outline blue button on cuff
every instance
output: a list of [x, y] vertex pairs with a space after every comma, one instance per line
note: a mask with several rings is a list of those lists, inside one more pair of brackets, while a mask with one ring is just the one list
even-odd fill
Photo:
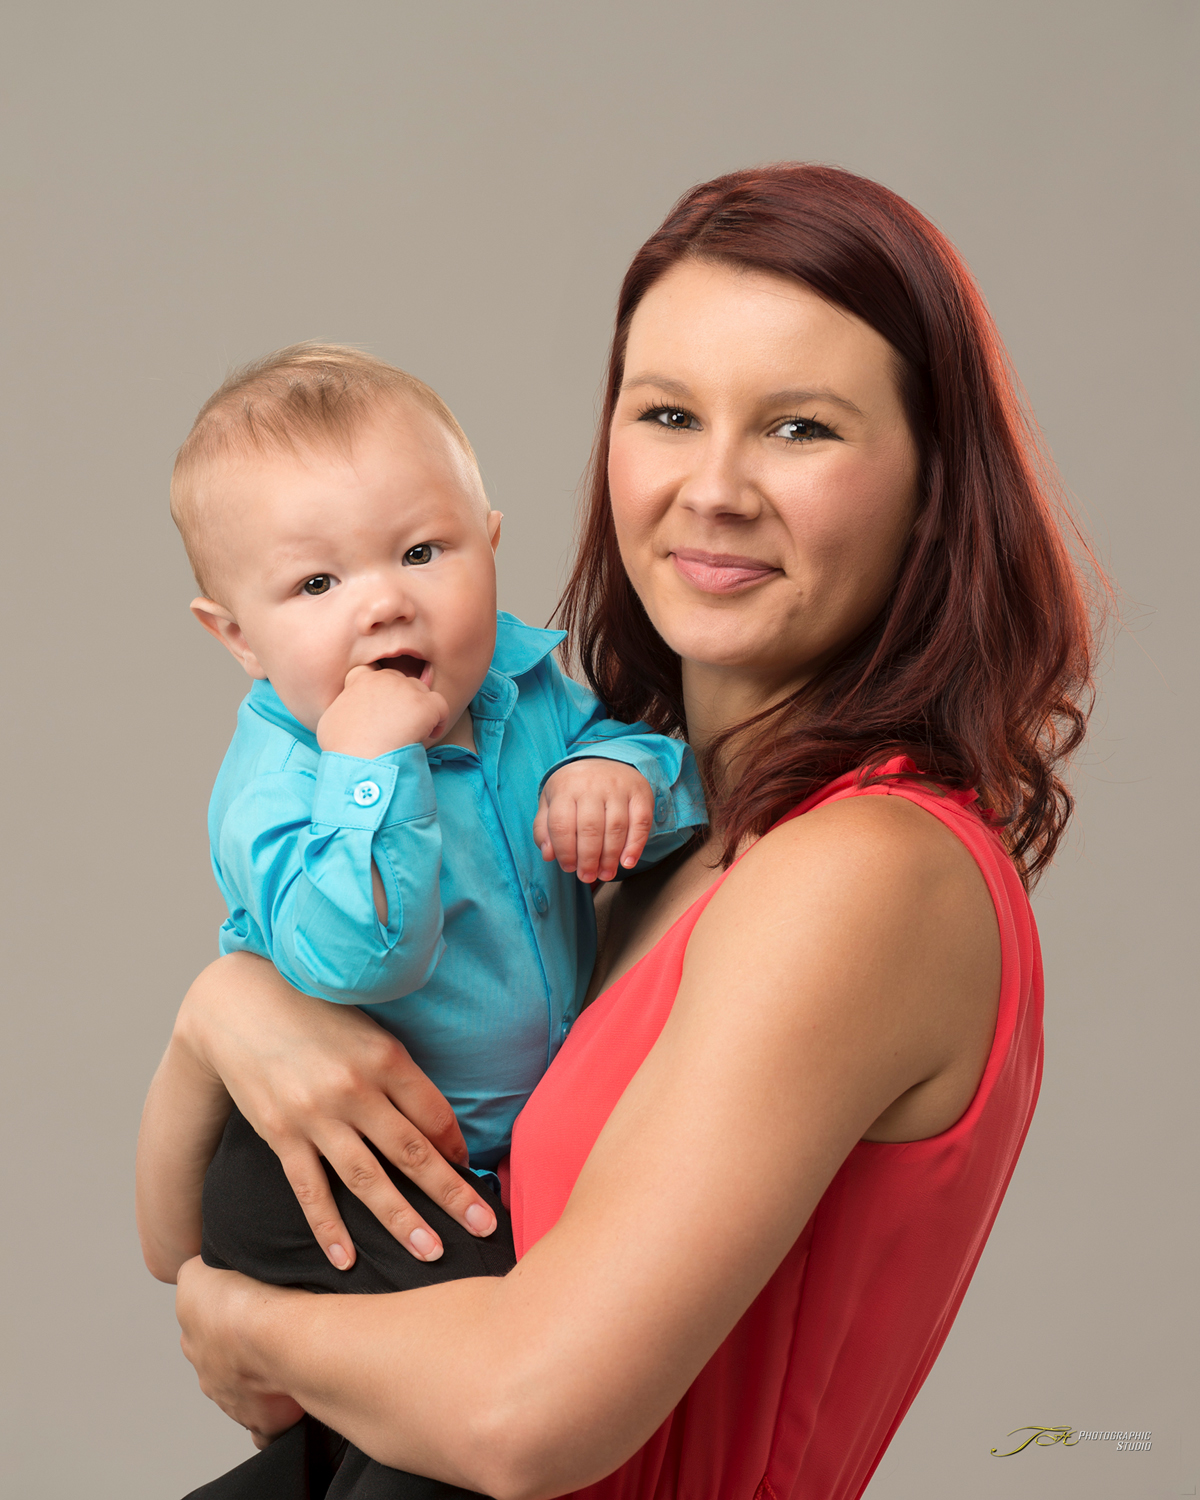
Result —
[[353, 787], [351, 794], [355, 803], [362, 807], [371, 807], [380, 799], [380, 789], [376, 782], [369, 780], [364, 780]]

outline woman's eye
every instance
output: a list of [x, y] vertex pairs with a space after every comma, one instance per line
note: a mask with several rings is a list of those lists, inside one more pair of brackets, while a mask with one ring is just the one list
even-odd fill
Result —
[[309, 595], [321, 595], [329, 591], [333, 581], [330, 575], [315, 575], [307, 580], [302, 586], [303, 592]]
[[780, 423], [773, 431], [773, 435], [778, 435], [790, 442], [801, 442], [832, 435], [831, 431], [822, 424], [812, 419], [794, 418]]
[[440, 555], [443, 549], [435, 544], [423, 543], [408, 549], [403, 556], [403, 564], [408, 565], [422, 565], [431, 562]]
[[685, 410], [676, 408], [657, 407], [651, 409], [643, 414], [643, 419], [673, 430], [683, 431], [698, 425], [690, 413]]

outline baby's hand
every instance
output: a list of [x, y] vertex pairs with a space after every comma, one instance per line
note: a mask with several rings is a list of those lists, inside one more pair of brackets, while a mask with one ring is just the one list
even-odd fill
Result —
[[446, 731], [449, 708], [444, 698], [422, 681], [394, 670], [357, 666], [347, 674], [342, 692], [334, 699], [316, 724], [316, 736], [321, 749], [370, 760], [412, 743], [430, 744]]
[[574, 871], [583, 883], [613, 880], [620, 866], [630, 870], [637, 864], [653, 825], [654, 795], [649, 783], [639, 772], [621, 762], [597, 757], [574, 761], [554, 772], [543, 788], [533, 833], [545, 861], [557, 858], [564, 871]]

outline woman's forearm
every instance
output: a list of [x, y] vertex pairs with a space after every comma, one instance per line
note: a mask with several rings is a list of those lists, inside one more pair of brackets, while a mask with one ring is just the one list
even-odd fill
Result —
[[[496, 1413], [504, 1398], [505, 1374], [490, 1355], [499, 1280], [473, 1279], [407, 1293], [368, 1297], [320, 1296], [247, 1286], [247, 1307], [238, 1320], [243, 1335], [242, 1358], [263, 1391], [286, 1391], [306, 1409], [382, 1463], [501, 1497], [530, 1493], [528, 1486], [513, 1484], [511, 1450], [497, 1431]], [[468, 1328], [477, 1333], [476, 1347], [467, 1349], [470, 1339]]]
[[199, 1252], [201, 1240], [201, 1196], [205, 1173], [220, 1140], [232, 1104], [220, 1080], [196, 1058], [176, 1032], [152, 1081], [142, 1116], [137, 1153], [136, 1188], [137, 1223], [144, 1259], [153, 1276], [174, 1283], [181, 1264]]
[[[624, 1279], [620, 1274], [601, 1285], [600, 1256], [587, 1268], [595, 1305], [580, 1310], [575, 1276], [558, 1274], [553, 1256], [528, 1279], [521, 1268], [503, 1279], [471, 1279], [398, 1294], [364, 1297], [320, 1295], [270, 1287], [197, 1265], [180, 1276], [180, 1309], [187, 1353], [207, 1374], [206, 1391], [236, 1419], [252, 1427], [262, 1425], [261, 1412], [283, 1392], [381, 1463], [464, 1486], [504, 1500], [532, 1500], [565, 1493], [609, 1473], [646, 1441], [681, 1395], [736, 1313], [731, 1308], [668, 1330], [669, 1361], [651, 1340], [618, 1340], [616, 1349], [596, 1337], [596, 1319], [612, 1324]], [[189, 1299], [209, 1299], [205, 1317], [190, 1316]]]

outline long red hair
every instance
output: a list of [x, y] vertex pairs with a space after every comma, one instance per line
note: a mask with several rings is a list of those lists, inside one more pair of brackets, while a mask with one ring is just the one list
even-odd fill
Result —
[[728, 174], [690, 190], [637, 253], [622, 286], [577, 560], [557, 612], [583, 673], [617, 718], [646, 720], [662, 732], [686, 734], [679, 661], [652, 626], [626, 575], [616, 543], [607, 478], [609, 434], [631, 318], [645, 293], [677, 261], [694, 256], [795, 278], [881, 333], [898, 355], [900, 392], [921, 460], [921, 496], [928, 523], [916, 528], [890, 597], [875, 621], [803, 689], [757, 717], [754, 757], [740, 757], [737, 780], [729, 785], [716, 773], [722, 747], [749, 725], [730, 730], [702, 759], [712, 815], [729, 860], [746, 834], [760, 834], [813, 790], [850, 769], [874, 767], [900, 752], [945, 787], [976, 789], [1029, 884], [1052, 857], [1073, 805], [1059, 771], [1082, 740], [1091, 703], [1092, 627], [1083, 578], [1063, 537], [1054, 478], [990, 315], [968, 269], [944, 235], [907, 202], [876, 182], [825, 165], [783, 164]]

